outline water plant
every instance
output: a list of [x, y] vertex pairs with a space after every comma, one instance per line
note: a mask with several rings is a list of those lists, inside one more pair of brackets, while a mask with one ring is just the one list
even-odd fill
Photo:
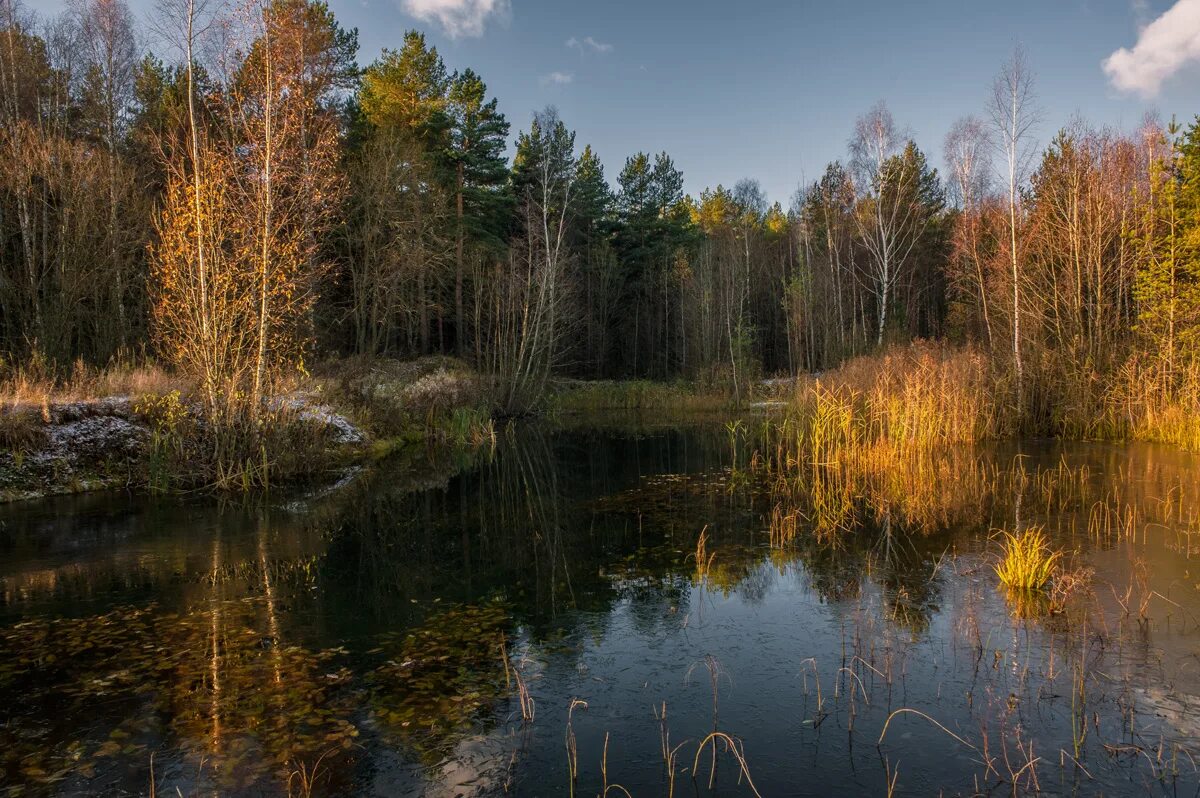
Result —
[[696, 567], [696, 581], [701, 584], [705, 583], [710, 575], [716, 554], [708, 551], [708, 529], [707, 525], [702, 529], [697, 541], [694, 556]]
[[1003, 551], [1000, 562], [995, 566], [995, 571], [1002, 584], [1011, 589], [1031, 591], [1044, 589], [1057, 571], [1063, 553], [1052, 549], [1042, 528], [1033, 527], [1018, 533], [1004, 532]]
[[[586, 710], [588, 706], [588, 701], [573, 696], [568, 707], [566, 730], [564, 739], [568, 760], [568, 770], [570, 795], [574, 796], [578, 778], [578, 753], [577, 742], [573, 726], [573, 714], [576, 708]], [[605, 754], [607, 753], [607, 739], [606, 737]]]

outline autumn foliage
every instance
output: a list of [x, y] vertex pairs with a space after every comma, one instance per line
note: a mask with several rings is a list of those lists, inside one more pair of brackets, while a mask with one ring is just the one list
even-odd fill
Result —
[[304, 356], [313, 339], [312, 318], [318, 282], [327, 269], [319, 245], [341, 200], [343, 179], [336, 166], [339, 142], [336, 118], [323, 104], [335, 83], [319, 58], [315, 65], [305, 54], [330, 48], [333, 37], [327, 21], [305, 3], [281, 2], [268, 5], [249, 1], [233, 19], [242, 44], [232, 46], [231, 61], [240, 64], [217, 99], [215, 114], [228, 121], [227, 128], [214, 136], [204, 124], [189, 124], [192, 158], [169, 178], [152, 255], [153, 317], [160, 351], [181, 369], [199, 379], [210, 407], [246, 400], [253, 413], [282, 374], [303, 369]]

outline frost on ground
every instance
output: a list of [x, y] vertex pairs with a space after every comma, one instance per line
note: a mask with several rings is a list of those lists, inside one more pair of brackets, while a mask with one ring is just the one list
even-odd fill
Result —
[[[41, 408], [21, 408], [9, 411], [7, 420], [20, 422], [21, 440], [6, 439], [0, 433], [0, 502], [135, 483], [139, 466], [148, 456], [153, 435], [149, 422], [134, 409], [134, 403], [129, 397], [115, 396], [100, 399], [49, 404]], [[328, 440], [335, 445], [358, 445], [366, 442], [367, 436], [347, 418], [328, 406], [304, 396], [288, 396], [272, 400], [272, 409], [285, 411], [297, 421], [316, 426], [328, 434]]]
[[127, 479], [131, 468], [146, 452], [151, 435], [147, 425], [135, 417], [129, 397], [109, 397], [105, 399], [54, 404], [44, 407], [34, 442], [26, 448], [0, 449], [0, 500], [25, 498], [111, 486]]
[[432, 356], [413, 361], [376, 360], [367, 367], [347, 374], [345, 381], [358, 396], [373, 403], [380, 403], [398, 411], [422, 417], [433, 411], [472, 406], [480, 403], [483, 397], [478, 376], [460, 361], [448, 357]]
[[338, 413], [330, 406], [317, 402], [305, 395], [294, 395], [276, 398], [271, 403], [272, 409], [292, 412], [300, 422], [313, 424], [326, 429], [334, 443], [344, 445], [361, 444], [366, 442], [366, 435], [352, 422], [346, 417]]
[[47, 446], [34, 457], [60, 458], [71, 463], [117, 457], [131, 459], [141, 456], [150, 438], [150, 430], [144, 423], [134, 418], [128, 397], [112, 397], [92, 402], [76, 402], [51, 408], [52, 419], [47, 430]]

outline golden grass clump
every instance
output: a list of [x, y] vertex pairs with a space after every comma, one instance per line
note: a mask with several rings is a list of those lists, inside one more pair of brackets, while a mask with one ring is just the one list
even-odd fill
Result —
[[783, 548], [796, 540], [799, 533], [799, 527], [800, 515], [797, 509], [785, 509], [782, 504], [777, 503], [773, 506], [769, 521], [770, 544], [772, 548]]
[[703, 583], [709, 578], [715, 558], [715, 552], [709, 553], [707, 546], [709, 538], [708, 533], [708, 528], [706, 525], [702, 530], [697, 540], [696, 549], [694, 554], [696, 566], [696, 582]]
[[1063, 553], [1051, 549], [1047, 537], [1040, 528], [1031, 528], [1017, 534], [1006, 532], [1002, 545], [1003, 551], [1000, 562], [994, 568], [1001, 582], [1010, 589], [1032, 591], [1041, 590], [1046, 587], [1058, 569]]
[[[1001, 415], [992, 372], [983, 356], [973, 349], [918, 342], [880, 354], [856, 358], [830, 373], [800, 382], [785, 413], [767, 418], [755, 442], [759, 449], [754, 460], [760, 463], [773, 489], [801, 507], [814, 529], [830, 533], [853, 526], [857, 497], [866, 497], [869, 504], [899, 510], [901, 520], [943, 525], [978, 506], [980, 490], [961, 490], [966, 485], [994, 479], [995, 474], [983, 474], [971, 447], [978, 442], [1001, 435]], [[773, 538], [782, 531], [780, 517], [772, 527]]]

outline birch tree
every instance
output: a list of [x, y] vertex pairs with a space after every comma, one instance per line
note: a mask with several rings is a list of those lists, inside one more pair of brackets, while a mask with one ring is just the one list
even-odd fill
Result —
[[902, 157], [908, 140], [896, 126], [891, 113], [882, 101], [857, 120], [850, 146], [853, 167], [857, 176], [861, 202], [856, 218], [861, 240], [870, 256], [868, 288], [876, 300], [876, 345], [882, 345], [893, 292], [902, 275], [907, 259], [923, 233], [927, 219], [920, 204], [914, 200], [921, 176], [913, 160]]
[[989, 152], [992, 145], [986, 124], [976, 117], [970, 116], [957, 120], [947, 134], [944, 147], [952, 200], [956, 202], [960, 213], [959, 222], [955, 228], [952, 253], [952, 281], [959, 284], [965, 282], [971, 285], [973, 295], [977, 299], [986, 343], [990, 349], [993, 342], [992, 324], [989, 309], [987, 281], [984, 272], [984, 258], [981, 252], [982, 205], [986, 197], [991, 176], [992, 165]]
[[1007, 194], [1009, 259], [1011, 268], [1012, 308], [1012, 351], [1016, 380], [1017, 402], [1019, 407], [1024, 408], [1024, 371], [1021, 347], [1021, 304], [1022, 258], [1019, 235], [1020, 190], [1026, 176], [1033, 152], [1032, 132], [1037, 120], [1033, 75], [1027, 63], [1024, 51], [1018, 46], [994, 80], [988, 110], [995, 134], [995, 144], [1001, 155]]
[[574, 133], [568, 130], [552, 107], [536, 113], [529, 132], [521, 134], [514, 170], [514, 182], [518, 188], [523, 236], [511, 251], [509, 274], [498, 276], [495, 325], [490, 355], [491, 367], [498, 391], [500, 408], [509, 413], [525, 412], [541, 398], [548, 378], [564, 350], [563, 338], [573, 320], [569, 313], [566, 271], [571, 254], [567, 245], [573, 211], [577, 165], [574, 154]]

